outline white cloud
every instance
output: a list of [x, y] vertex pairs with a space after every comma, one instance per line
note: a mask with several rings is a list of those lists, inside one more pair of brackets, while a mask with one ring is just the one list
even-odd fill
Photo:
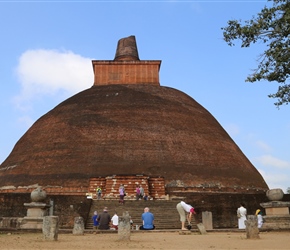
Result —
[[270, 189], [279, 188], [280, 188], [286, 193], [287, 188], [290, 187], [289, 181], [290, 177], [290, 172], [288, 175], [284, 173], [282, 174], [281, 174], [266, 172], [265, 171], [261, 169], [257, 169], [263, 177]]
[[262, 155], [262, 156], [254, 158], [254, 162], [255, 161], [264, 166], [270, 166], [275, 168], [284, 169], [290, 169], [290, 162], [285, 161], [274, 157], [271, 155]]
[[266, 152], [270, 152], [272, 149], [269, 145], [262, 141], [256, 141], [256, 144], [258, 147], [259, 148]]
[[90, 58], [85, 58], [70, 51], [62, 51], [38, 49], [39, 50], [29, 50], [23, 53], [19, 59], [19, 63], [16, 70], [17, 75], [22, 87], [21, 94], [15, 99], [19, 106], [21, 102], [29, 101], [38, 98], [42, 95], [55, 94], [60, 91], [64, 91], [73, 94], [90, 87], [93, 85], [93, 71]]

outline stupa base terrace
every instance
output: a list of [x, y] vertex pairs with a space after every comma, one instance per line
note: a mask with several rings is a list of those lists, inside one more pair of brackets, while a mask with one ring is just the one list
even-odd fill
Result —
[[[178, 193], [221, 193], [232, 193], [265, 194], [266, 190], [253, 187], [240, 187], [242, 186], [225, 187], [212, 183], [206, 183], [195, 186], [186, 186], [180, 181], [176, 181], [173, 186], [172, 184], [166, 185], [164, 177], [156, 176], [146, 176], [141, 174], [139, 175], [115, 175], [111, 176], [90, 178], [87, 183], [74, 181], [74, 183], [64, 182], [62, 186], [54, 185], [41, 186], [41, 188], [51, 195], [69, 195], [82, 196], [86, 195], [96, 199], [96, 188], [99, 187], [102, 189], [102, 199], [117, 199], [119, 196], [119, 188], [120, 184], [125, 185], [126, 195], [127, 193], [127, 199], [135, 199], [135, 193], [136, 185], [141, 185], [144, 189], [145, 194], [154, 199], [169, 200], [169, 197], [173, 198], [177, 197]], [[16, 187], [14, 186], [4, 186], [0, 187], [0, 194], [19, 193], [30, 193], [40, 185], [36, 184], [35, 185], [21, 186]]]
[[[148, 206], [152, 212], [156, 213], [158, 223], [159, 229], [177, 229], [180, 227], [179, 216], [175, 207], [179, 201], [184, 200], [191, 204], [199, 210], [198, 219], [202, 221], [202, 211], [211, 211], [213, 219], [212, 223], [214, 228], [237, 228], [237, 223], [236, 210], [241, 201], [246, 202], [249, 213], [254, 214], [256, 209], [260, 207], [259, 203], [267, 201], [265, 190], [260, 190], [237, 186], [230, 188], [224, 188], [210, 184], [206, 184], [193, 187], [183, 186], [181, 182], [176, 182], [174, 186], [166, 186], [164, 178], [159, 176], [131, 175], [116, 175], [114, 176], [98, 177], [90, 178], [86, 185], [83, 183], [76, 183], [79, 185], [64, 182], [62, 186], [45, 186], [41, 188], [49, 195], [45, 202], [48, 204], [53, 203], [54, 215], [60, 216], [60, 228], [68, 229], [73, 228], [74, 218], [81, 215], [84, 219], [87, 229], [91, 228], [91, 217], [96, 209], [99, 213], [106, 205], [109, 209], [111, 214], [116, 211], [120, 214], [127, 210], [134, 219], [140, 225], [140, 220], [144, 207]], [[29, 202], [29, 195], [39, 185], [35, 185], [14, 187], [9, 186], [0, 188], [0, 212], [4, 218], [14, 218], [4, 221], [2, 218], [2, 227], [11, 228], [16, 228], [21, 225], [22, 217], [26, 215], [25, 203]], [[136, 197], [135, 190], [137, 185], [142, 185], [145, 193], [148, 197], [147, 201], [142, 200], [136, 201]], [[119, 204], [119, 187], [122, 183], [124, 185], [126, 193], [124, 206]], [[97, 200], [97, 195], [96, 190], [99, 186], [102, 190], [101, 200]], [[166, 218], [173, 218], [167, 222], [163, 221], [165, 217], [160, 215], [166, 211]]]

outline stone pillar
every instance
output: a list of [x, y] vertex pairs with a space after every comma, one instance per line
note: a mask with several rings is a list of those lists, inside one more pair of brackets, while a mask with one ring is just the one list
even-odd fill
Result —
[[246, 222], [245, 220], [246, 230], [246, 237], [249, 239], [255, 239], [259, 238], [259, 231], [257, 223], [257, 217], [254, 215], [248, 215], [247, 218]]
[[53, 240], [57, 241], [58, 239], [59, 218], [58, 216], [57, 216], [44, 216], [43, 219], [43, 228], [42, 226], [43, 237], [45, 240], [49, 240], [53, 241]]
[[84, 221], [82, 217], [75, 217], [74, 219], [74, 223], [73, 234], [76, 235], [83, 235], [84, 233]]
[[131, 231], [130, 218], [129, 214], [127, 211], [123, 213], [123, 216], [119, 216], [119, 220], [118, 231], [119, 240], [130, 240]]
[[202, 223], [204, 226], [206, 230], [211, 230], [213, 229], [212, 216], [212, 212], [208, 211], [204, 211], [206, 212], [202, 212]]

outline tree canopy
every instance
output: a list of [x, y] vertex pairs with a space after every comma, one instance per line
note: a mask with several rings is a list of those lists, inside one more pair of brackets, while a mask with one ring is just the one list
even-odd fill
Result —
[[265, 6], [256, 16], [253, 16], [251, 20], [247, 20], [243, 22], [240, 20], [232, 20], [228, 21], [228, 26], [222, 28], [223, 32], [223, 37], [227, 44], [234, 47], [234, 40], [241, 40], [241, 47], [247, 47], [259, 41], [265, 44], [267, 48], [259, 57], [258, 62], [258, 67], [246, 79], [247, 82], [254, 82], [264, 80], [271, 82], [279, 82], [278, 92], [267, 95], [271, 98], [277, 98], [277, 100], [274, 104], [278, 107], [283, 104], [287, 105], [290, 101], [290, 86], [289, 82], [290, 70], [290, 0], [267, 0], [272, 3], [272, 7]]

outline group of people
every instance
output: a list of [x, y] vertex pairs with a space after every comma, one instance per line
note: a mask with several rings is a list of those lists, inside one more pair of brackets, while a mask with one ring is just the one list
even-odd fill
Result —
[[[136, 200], [142, 199], [147, 200], [150, 198], [149, 196], [145, 194], [144, 189], [142, 186], [143, 185], [137, 185], [136, 188]], [[119, 191], [119, 202], [120, 204], [124, 204], [124, 199], [126, 195], [126, 193], [125, 188], [123, 184], [120, 184]], [[98, 200], [100, 200], [102, 195], [102, 191], [101, 187], [98, 186], [96, 189], [96, 195]]]
[[[247, 219], [247, 210], [244, 203], [241, 203], [239, 208], [237, 210], [238, 224], [238, 228], [241, 229], [245, 229], [246, 227], [245, 222]], [[263, 220], [262, 213], [260, 209], [257, 209], [255, 213], [255, 214], [257, 217], [257, 222], [258, 228], [261, 228], [263, 224]]]
[[117, 230], [118, 230], [118, 221], [119, 219], [117, 214], [116, 212], [112, 218], [108, 212], [108, 208], [106, 207], [105, 206], [102, 213], [98, 214], [96, 210], [92, 218], [93, 222], [93, 229], [95, 233], [97, 229], [104, 230], [112, 229]]
[[[108, 212], [107, 207], [105, 207], [102, 213], [98, 215], [96, 211], [93, 216], [93, 226], [95, 231], [98, 228], [102, 230], [106, 230], [111, 228], [118, 230], [118, 216], [116, 212], [112, 218], [111, 218]], [[181, 230], [187, 230], [191, 229], [191, 225], [192, 215], [196, 219], [195, 215], [197, 214], [196, 209], [189, 204], [182, 201], [177, 204], [176, 208], [179, 214], [181, 223]], [[151, 230], [155, 229], [154, 222], [154, 215], [150, 211], [149, 207], [145, 207], [142, 215], [142, 219], [143, 225], [138, 229], [143, 230]], [[246, 229], [245, 221], [247, 220], [247, 210], [244, 203], [241, 203], [239, 208], [237, 209], [238, 225], [238, 229]], [[144, 190], [141, 185], [137, 185], [136, 190], [136, 200], [144, 198]], [[257, 222], [258, 228], [261, 228], [263, 224], [263, 219], [261, 210], [257, 209], [255, 214], [257, 217]], [[119, 190], [120, 196], [119, 203], [124, 204], [124, 198], [126, 195], [124, 186], [121, 183]], [[185, 224], [186, 220], [189, 226], [185, 227]], [[133, 223], [132, 221], [131, 227]]]
[[144, 189], [141, 185], [137, 185], [136, 188], [136, 200], [143, 199], [144, 197]]
[[[114, 230], [118, 230], [119, 218], [116, 212], [115, 213], [113, 217], [111, 218], [108, 212], [108, 208], [106, 207], [105, 206], [102, 213], [98, 214], [96, 210], [92, 218], [93, 222], [93, 229], [95, 233], [97, 229], [103, 230], [107, 230], [111, 229]], [[150, 212], [148, 211], [151, 210], [147, 207], [144, 207], [144, 212], [141, 216], [143, 224], [137, 229], [144, 230], [151, 230], [155, 229], [154, 222], [154, 215]], [[130, 217], [130, 224], [132, 230], [133, 228], [133, 221]]]
[[[93, 224], [93, 228], [95, 232], [98, 229], [102, 230], [106, 230], [111, 229], [118, 230], [118, 226], [119, 218], [116, 212], [112, 218], [111, 218], [108, 212], [108, 208], [106, 206], [103, 210], [103, 212], [98, 215], [97, 211], [95, 211], [93, 217], [92, 216]], [[177, 210], [180, 216], [181, 226], [182, 224], [182, 230], [187, 230], [189, 229], [185, 228], [185, 224], [186, 218], [190, 226], [191, 218], [192, 220], [192, 215], [196, 215], [196, 212], [192, 206], [182, 201], [181, 202], [177, 204]], [[155, 229], [154, 220], [154, 214], [150, 212], [150, 211], [149, 207], [145, 207], [143, 212], [141, 216], [142, 220], [142, 225], [137, 229], [144, 230], [153, 230]], [[130, 220], [131, 228], [134, 221]]]
[[[182, 230], [186, 230], [191, 229], [191, 221], [193, 215], [195, 217], [195, 221], [197, 221], [197, 220], [195, 216], [197, 213], [196, 209], [190, 205], [185, 203], [186, 202], [180, 201], [182, 202], [178, 203], [176, 207], [178, 212], [179, 212], [181, 224], [181, 228]], [[246, 227], [245, 222], [247, 219], [247, 210], [244, 203], [241, 203], [239, 208], [237, 209], [238, 223], [238, 228], [241, 229], [245, 229]], [[257, 224], [258, 228], [261, 228], [263, 224], [263, 220], [262, 213], [260, 209], [257, 209], [255, 213], [257, 217]], [[185, 224], [185, 223], [187, 219], [188, 225], [186, 229]]]

